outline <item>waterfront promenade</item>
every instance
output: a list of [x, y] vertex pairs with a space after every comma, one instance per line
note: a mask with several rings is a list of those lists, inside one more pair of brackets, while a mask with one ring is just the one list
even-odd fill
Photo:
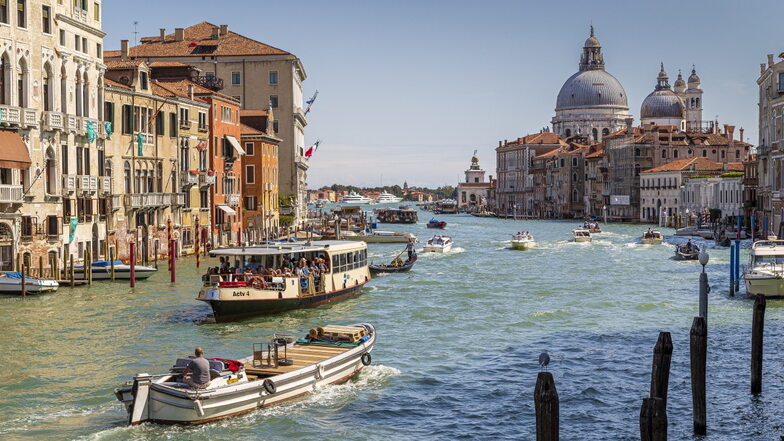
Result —
[[[98, 283], [41, 297], [0, 297], [0, 363], [6, 370], [0, 381], [0, 439], [211, 439], [319, 440], [324, 439], [534, 439], [533, 393], [539, 352], [548, 350], [561, 401], [561, 439], [600, 440], [639, 440], [639, 406], [649, 387], [651, 354], [659, 330], [672, 331], [674, 347], [668, 406], [670, 439], [691, 439], [691, 396], [688, 372], [688, 330], [697, 311], [698, 263], [672, 261], [673, 245], [645, 246], [638, 243], [643, 226], [608, 224], [590, 245], [570, 243], [568, 232], [579, 223], [567, 221], [517, 221], [456, 215], [439, 217], [450, 223], [445, 233], [455, 238], [454, 252], [446, 255], [422, 254], [412, 273], [376, 277], [359, 297], [330, 306], [223, 324], [212, 323], [208, 306], [194, 300], [200, 284], [193, 257], [178, 260], [178, 283], [172, 287], [164, 270], [131, 291], [125, 283]], [[252, 345], [277, 331], [301, 333], [316, 323], [358, 322], [371, 322], [378, 328], [379, 338], [372, 365], [347, 385], [328, 387], [301, 401], [194, 428], [153, 426], [125, 427], [126, 414], [111, 392], [136, 372], [160, 372], [198, 345], [204, 347], [208, 356], [236, 357], [248, 354]], [[728, 249], [708, 247], [710, 292], [708, 384], [708, 440], [771, 440], [780, 436], [784, 380], [775, 372], [782, 350], [774, 337], [782, 332], [783, 301], [767, 302], [764, 392], [759, 398], [750, 396], [748, 367], [752, 301], [742, 296], [727, 297]], [[508, 251], [510, 235], [520, 229], [534, 232], [540, 249], [524, 252]], [[424, 241], [435, 232], [426, 230], [427, 213], [420, 213], [419, 225], [384, 225], [387, 230], [412, 231]], [[369, 258], [381, 262], [392, 258], [401, 246], [372, 244]], [[671, 236], [673, 230], [663, 230], [669, 242], [687, 240]]]

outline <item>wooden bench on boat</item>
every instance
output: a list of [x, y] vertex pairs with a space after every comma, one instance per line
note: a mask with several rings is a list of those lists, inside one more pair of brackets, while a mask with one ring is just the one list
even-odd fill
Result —
[[347, 351], [354, 348], [351, 346], [339, 346], [311, 343], [296, 343], [286, 348], [286, 358], [293, 363], [289, 365], [267, 366], [260, 367], [258, 363], [267, 361], [267, 351], [254, 351], [254, 360], [245, 364], [245, 372], [250, 376], [263, 377], [267, 377], [285, 373], [310, 365], [320, 362], [329, 358]]

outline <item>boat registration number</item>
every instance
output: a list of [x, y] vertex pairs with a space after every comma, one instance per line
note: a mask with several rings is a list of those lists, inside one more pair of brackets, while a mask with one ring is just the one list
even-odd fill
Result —
[[228, 379], [227, 382], [229, 384], [235, 383], [239, 380], [236, 378], [232, 378], [234, 379]]
[[250, 291], [233, 291], [231, 296], [238, 297], [250, 296]]

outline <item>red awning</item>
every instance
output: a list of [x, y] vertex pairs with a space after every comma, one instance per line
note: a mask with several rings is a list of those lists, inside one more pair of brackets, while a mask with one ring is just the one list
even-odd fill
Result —
[[29, 153], [19, 134], [16, 132], [4, 130], [0, 130], [0, 168], [7, 168], [28, 169], [31, 165], [31, 161]]
[[198, 150], [207, 150], [208, 146], [208, 145], [207, 141], [201, 141], [194, 147]]

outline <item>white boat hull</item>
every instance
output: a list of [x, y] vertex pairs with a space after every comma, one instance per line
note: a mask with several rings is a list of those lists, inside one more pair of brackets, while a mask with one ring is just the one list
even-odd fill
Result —
[[642, 243], [646, 245], [658, 245], [662, 244], [663, 240], [662, 238], [642, 238]]
[[451, 249], [452, 247], [452, 243], [447, 243], [449, 244], [441, 245], [425, 245], [423, 249], [424, 252], [445, 253], [447, 253], [452, 250]]
[[784, 278], [773, 275], [765, 276], [756, 276], [746, 273], [744, 277], [747, 294], [754, 296], [761, 294], [766, 297], [771, 297], [775, 298], [780, 297], [784, 297]]
[[[92, 280], [111, 280], [111, 267], [92, 267]], [[153, 267], [139, 266], [135, 266], [135, 280], [143, 280], [149, 278], [158, 270]], [[115, 280], [130, 280], [130, 265], [115, 265]], [[76, 267], [74, 270], [75, 277], [79, 278], [83, 278], [83, 268]]]
[[[55, 292], [59, 287], [59, 282], [52, 280], [29, 278], [25, 280], [25, 289], [26, 293], [36, 293]], [[21, 279], [14, 279], [0, 278], [0, 294], [17, 294], [21, 295], [22, 291]]]
[[363, 241], [367, 243], [407, 243], [411, 239], [416, 239], [415, 237], [405, 236], [402, 235], [398, 236], [384, 236], [362, 235], [353, 235], [344, 237], [345, 240]]
[[375, 331], [369, 340], [350, 350], [311, 365], [282, 374], [269, 377], [276, 389], [274, 393], [270, 393], [265, 389], [263, 380], [237, 382], [231, 385], [224, 384], [217, 388], [209, 388], [197, 391], [180, 387], [173, 387], [164, 383], [171, 376], [152, 377], [146, 374], [139, 374], [134, 379], [137, 391], [132, 395], [133, 386], [127, 385], [115, 391], [116, 396], [125, 406], [129, 414], [129, 424], [133, 425], [148, 422], [167, 424], [199, 424], [226, 418], [283, 402], [312, 392], [319, 387], [345, 382], [358, 373], [365, 366], [362, 361], [363, 355], [371, 352], [375, 341]]
[[535, 241], [528, 240], [524, 240], [520, 241], [512, 240], [511, 243], [512, 248], [516, 250], [527, 250], [535, 247], [536, 245]]
[[576, 236], [578, 237], [574, 237], [574, 242], [579, 242], [577, 243], [586, 242], [592, 242], [592, 238], [590, 237]]

